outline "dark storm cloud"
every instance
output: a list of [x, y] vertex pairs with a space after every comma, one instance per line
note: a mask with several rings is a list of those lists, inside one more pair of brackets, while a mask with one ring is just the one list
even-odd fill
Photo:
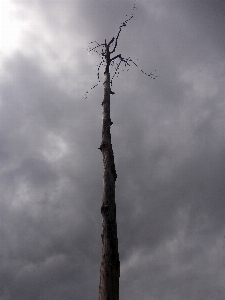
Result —
[[[118, 52], [137, 61], [140, 68], [149, 73], [156, 69], [157, 80], [151, 80], [134, 66], [114, 80], [112, 102], [112, 138], [118, 177], [116, 194], [119, 243], [121, 266], [120, 294], [123, 299], [192, 300], [224, 299], [224, 200], [224, 96], [224, 57], [223, 53], [224, 9], [223, 2], [183, 1], [143, 1], [138, 2], [134, 17], [122, 31], [118, 46]], [[23, 1], [19, 3], [20, 14], [33, 21], [23, 36], [23, 43], [20, 49], [2, 63], [0, 120], [1, 200], [0, 204], [1, 262], [0, 273], [1, 283], [0, 300], [25, 299], [97, 299], [101, 250], [101, 227], [102, 167], [101, 154], [98, 149], [101, 137], [101, 118], [102, 84], [89, 92], [87, 100], [82, 98], [87, 90], [97, 82], [96, 71], [99, 56], [89, 55], [84, 48], [92, 41], [103, 42], [115, 36], [122, 21], [132, 13], [133, 1]]]
[[194, 25], [198, 27], [201, 32], [201, 38], [209, 41], [213, 43], [217, 47], [217, 51], [223, 52], [224, 46], [224, 39], [222, 29], [225, 25], [224, 15], [225, 9], [225, 1], [215, 1], [211, 0], [206, 2], [201, 0], [199, 1], [187, 1], [189, 2], [184, 1], [180, 3], [185, 9], [188, 14], [189, 18]]
[[[66, 285], [70, 286], [70, 274], [82, 274], [80, 267], [87, 263], [92, 255], [98, 255], [100, 248], [100, 224], [96, 227], [94, 219], [85, 207], [88, 198], [96, 198], [93, 180], [86, 180], [81, 173], [85, 174], [86, 166], [90, 162], [80, 151], [88, 153], [87, 144], [81, 133], [82, 129], [78, 124], [81, 117], [84, 125], [90, 114], [82, 118], [82, 110], [62, 92], [54, 86], [47, 74], [40, 70], [35, 62], [26, 58], [20, 54], [13, 59], [5, 63], [5, 70], [8, 75], [6, 80], [1, 85], [2, 98], [5, 100], [1, 108], [1, 147], [2, 151], [1, 198], [1, 223], [2, 233], [1, 237], [2, 263], [2, 272], [4, 287], [1, 295], [2, 299], [24, 299], [37, 298], [46, 294], [47, 300], [49, 291], [45, 292], [45, 288], [55, 291], [60, 276], [67, 281]], [[66, 151], [77, 152], [75, 159], [65, 154], [64, 164], [59, 158], [64, 155], [58, 136], [65, 140]], [[85, 198], [82, 191], [88, 183], [89, 191]], [[96, 171], [92, 172], [89, 165], [89, 174], [96, 179]], [[97, 147], [89, 147], [97, 154]], [[74, 266], [68, 271], [66, 265]], [[89, 145], [93, 143], [92, 139], [88, 140]], [[73, 144], [74, 137], [76, 137], [76, 145]], [[83, 224], [83, 215], [87, 216]], [[95, 213], [94, 205], [92, 204], [93, 213]], [[96, 253], [93, 245], [97, 245]], [[75, 293], [79, 295], [78, 287]], [[55, 274], [59, 274], [57, 280]], [[69, 126], [71, 120], [73, 125]], [[84, 158], [86, 163], [82, 163]], [[47, 261], [51, 261], [50, 266]], [[60, 272], [55, 271], [59, 268]]]

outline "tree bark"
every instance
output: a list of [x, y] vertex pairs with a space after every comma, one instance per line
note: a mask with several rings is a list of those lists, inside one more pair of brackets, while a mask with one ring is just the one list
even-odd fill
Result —
[[104, 170], [103, 175], [103, 196], [101, 209], [102, 217], [102, 259], [100, 271], [99, 300], [119, 300], [119, 286], [120, 266], [118, 246], [116, 214], [115, 191], [115, 182], [117, 177], [114, 160], [114, 156], [111, 141], [110, 127], [112, 124], [110, 117], [110, 75], [108, 71], [104, 73], [105, 78], [104, 85], [104, 99], [102, 103], [103, 110], [102, 129], [102, 141], [100, 147], [103, 157], [103, 166]]

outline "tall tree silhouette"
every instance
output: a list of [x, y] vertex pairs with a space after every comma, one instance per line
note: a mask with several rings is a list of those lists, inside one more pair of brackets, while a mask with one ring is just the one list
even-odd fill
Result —
[[[107, 43], [106, 38], [104, 43], [100, 44], [95, 41], [90, 43], [88, 51], [97, 53], [102, 58], [98, 66], [98, 71], [97, 76], [99, 82], [90, 89], [94, 89], [100, 82], [100, 70], [103, 65], [104, 67], [104, 98], [102, 104], [102, 140], [99, 149], [101, 150], [103, 158], [103, 196], [101, 210], [103, 220], [102, 221], [102, 258], [100, 270], [99, 300], [119, 300], [119, 288], [120, 266], [118, 247], [116, 213], [115, 190], [115, 184], [117, 176], [114, 160], [114, 155], [111, 140], [111, 135], [110, 128], [113, 123], [110, 116], [110, 95], [116, 94], [111, 90], [112, 82], [115, 76], [118, 76], [121, 66], [123, 63], [125, 68], [128, 68], [133, 64], [138, 67], [137, 63], [133, 61], [130, 57], [125, 58], [120, 54], [114, 54], [117, 48], [118, 42], [122, 28], [126, 26], [129, 21], [133, 18], [136, 7], [134, 2], [132, 15], [119, 26], [119, 30], [116, 37], [114, 37]], [[158, 76], [153, 76], [153, 73], [148, 74], [140, 69], [142, 73], [154, 79]], [[113, 67], [113, 75], [110, 80], [110, 67]], [[85, 95], [85, 99], [87, 97], [88, 90]]]

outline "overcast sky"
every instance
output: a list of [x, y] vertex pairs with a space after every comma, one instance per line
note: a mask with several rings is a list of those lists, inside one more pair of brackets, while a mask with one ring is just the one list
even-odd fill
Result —
[[[120, 259], [121, 265], [120, 298], [124, 300], [225, 300], [225, 294], [225, 95], [225, 2], [213, 0], [137, 0], [133, 19], [122, 29], [116, 53], [131, 58], [138, 63], [140, 69], [132, 66], [129, 71], [120, 72], [119, 77], [114, 79], [112, 90], [116, 93], [111, 97], [112, 139], [118, 178], [116, 188], [117, 217]], [[91, 41], [102, 43], [117, 35], [120, 24], [132, 14], [133, 0], [1, 0], [0, 11], [0, 230], [0, 300], [96, 300], [98, 295], [101, 248], [102, 155], [98, 148], [101, 142], [101, 134], [103, 87], [101, 82], [95, 89], [89, 89], [98, 82], [97, 75], [98, 55], [89, 53], [86, 49]], [[141, 69], [148, 73], [154, 72], [158, 77], [154, 80], [144, 75]], [[88, 89], [88, 97], [83, 99]]]

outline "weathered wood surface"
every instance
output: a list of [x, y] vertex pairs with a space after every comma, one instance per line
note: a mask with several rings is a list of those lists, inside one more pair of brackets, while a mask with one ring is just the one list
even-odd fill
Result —
[[104, 91], [104, 98], [102, 103], [103, 115], [102, 124], [102, 141], [100, 147], [103, 157], [103, 166], [104, 170], [103, 175], [103, 196], [101, 209], [102, 217], [102, 259], [100, 271], [99, 300], [119, 300], [119, 287], [120, 265], [118, 247], [116, 213], [115, 192], [115, 182], [117, 177], [114, 160], [114, 156], [111, 141], [111, 137], [110, 128], [112, 124], [110, 116], [110, 76], [109, 72], [105, 72]]

